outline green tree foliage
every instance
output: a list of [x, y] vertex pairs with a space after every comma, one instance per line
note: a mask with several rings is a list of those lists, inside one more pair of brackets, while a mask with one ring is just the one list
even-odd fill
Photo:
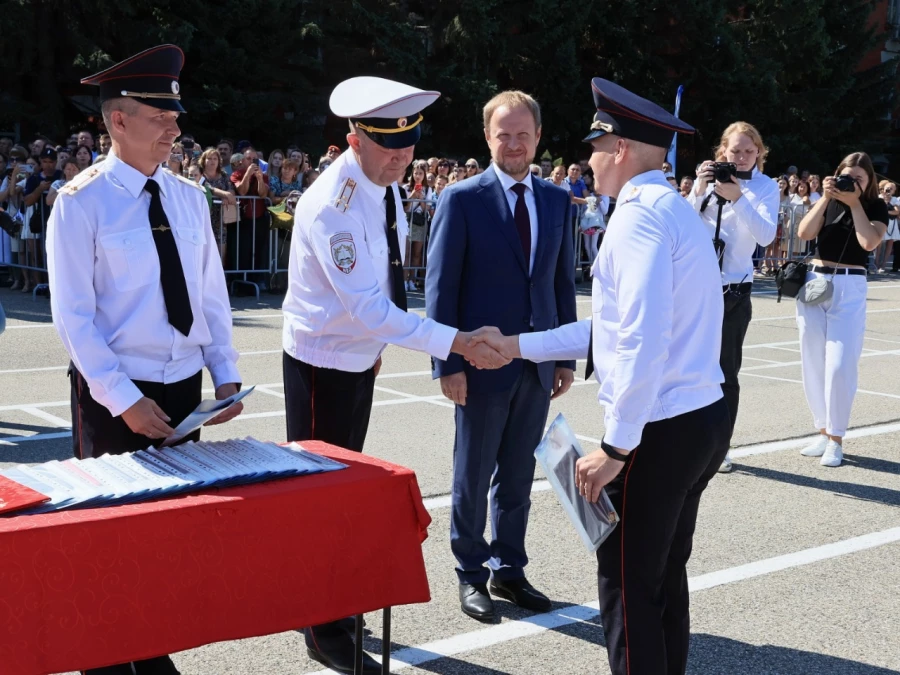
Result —
[[502, 89], [519, 88], [532, 94], [543, 106], [542, 148], [570, 160], [586, 155], [581, 140], [592, 116], [591, 76], [610, 78], [672, 110], [677, 85], [686, 85], [681, 116], [699, 128], [697, 137], [679, 142], [680, 173], [708, 155], [727, 123], [741, 118], [758, 125], [771, 149], [770, 167], [774, 172], [792, 162], [824, 172], [851, 148], [878, 151], [897, 82], [893, 62], [860, 73], [858, 66], [883, 29], [868, 22], [877, 0], [820, 0], [814, 3], [783, 0], [622, 0], [583, 3], [575, 0], [328, 0], [157, 0], [151, 4], [136, 0], [7, 0], [0, 15], [0, 69], [5, 84], [0, 92], [0, 129], [13, 129], [18, 122], [25, 137], [41, 132], [57, 137], [81, 125], [96, 106], [92, 88], [79, 85], [77, 80], [140, 50], [164, 42], [175, 42], [187, 52], [181, 87], [188, 112], [182, 126], [210, 144], [220, 135], [252, 139], [268, 149], [294, 141], [313, 151], [343, 140], [347, 124], [328, 115], [328, 95], [337, 82], [355, 75], [383, 75], [442, 92], [442, 99], [429, 110], [419, 154], [486, 157], [480, 110], [487, 99]]

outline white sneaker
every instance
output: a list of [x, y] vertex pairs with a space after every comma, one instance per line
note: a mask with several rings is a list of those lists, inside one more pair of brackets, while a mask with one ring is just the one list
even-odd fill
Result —
[[801, 455], [809, 457], [819, 457], [823, 456], [826, 450], [826, 445], [828, 441], [828, 437], [826, 435], [820, 434], [814, 442], [801, 450]]
[[842, 462], [843, 457], [841, 444], [834, 441], [828, 440], [825, 451], [820, 461], [820, 465], [828, 467], [838, 467]]
[[726, 456], [717, 472], [722, 473], [730, 473], [733, 469], [733, 465], [731, 460], [730, 455], [726, 454]]

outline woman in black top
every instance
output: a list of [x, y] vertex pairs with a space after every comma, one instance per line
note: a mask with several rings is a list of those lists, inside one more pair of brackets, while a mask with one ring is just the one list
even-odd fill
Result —
[[815, 442], [801, 451], [802, 455], [820, 457], [822, 466], [837, 467], [842, 461], [842, 440], [846, 433], [858, 378], [858, 362], [862, 351], [866, 316], [866, 272], [869, 253], [878, 247], [886, 231], [888, 212], [884, 201], [878, 197], [877, 183], [870, 158], [864, 153], [853, 153], [844, 159], [836, 171], [836, 177], [826, 177], [823, 182], [823, 195], [799, 224], [798, 233], [802, 240], [819, 239], [807, 280], [822, 277], [832, 280], [833, 296], [818, 306], [797, 302], [797, 319], [800, 331], [800, 348], [804, 390], [820, 435]]

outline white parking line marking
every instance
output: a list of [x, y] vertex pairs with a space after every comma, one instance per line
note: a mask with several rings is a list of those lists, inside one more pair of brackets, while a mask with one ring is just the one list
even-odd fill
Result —
[[53, 370], [68, 370], [70, 366], [46, 366], [42, 368], [11, 368], [8, 370], [0, 370], [0, 375], [12, 375], [20, 373], [36, 373], [47, 372]]
[[71, 431], [65, 431], [61, 432], [49, 433], [22, 437], [10, 437], [0, 438], [0, 445], [16, 445], [22, 442], [37, 440], [51, 440], [71, 437]]
[[39, 408], [69, 406], [71, 401], [66, 400], [64, 401], [57, 401], [37, 403], [31, 403], [11, 405], [0, 406], [0, 412], [4, 411], [21, 410], [28, 408]]
[[[537, 635], [562, 626], [590, 621], [599, 614], [599, 602], [592, 602], [571, 606], [519, 620], [504, 622], [498, 625], [457, 635], [418, 646], [401, 649], [391, 656], [391, 670], [395, 671], [443, 658], [484, 649], [507, 642]], [[689, 578], [689, 590], [694, 593], [720, 586], [755, 578], [883, 546], [900, 541], [900, 526], [840, 541]], [[329, 675], [333, 670], [325, 669], [308, 675]]]
[[[802, 365], [800, 360], [787, 362], [774, 362], [776, 364], [752, 366], [741, 369], [741, 374], [746, 372]], [[883, 356], [891, 356], [900, 355], [900, 350], [868, 350], [863, 352], [860, 358], [867, 358]]]
[[[793, 314], [774, 317], [766, 317], [756, 318], [751, 320], [752, 323], [776, 321], [791, 319], [795, 319], [797, 315]], [[866, 314], [893, 313], [900, 312], [900, 308], [893, 308], [889, 309], [866, 310]]]
[[[778, 441], [768, 442], [736, 447], [729, 452], [732, 459], [737, 459], [804, 447], [817, 438], [815, 434], [809, 436]], [[889, 423], [849, 430], [844, 439], [854, 439], [896, 433], [900, 432], [900, 423]], [[432, 510], [450, 507], [452, 498], [448, 495], [436, 495], [423, 500], [427, 510]], [[551, 488], [547, 480], [540, 479], [533, 482], [531, 493], [542, 492]], [[575, 436], [580, 439], [599, 444], [600, 440], [578, 435]]]
[[[791, 383], [802, 384], [802, 380], [763, 375], [748, 372], [745, 376]], [[857, 389], [857, 393], [861, 393], [871, 395], [896, 399], [900, 399], [900, 395], [893, 394], [862, 389]], [[740, 375], [744, 376], [744, 370], [742, 370]]]
[[55, 426], [62, 428], [71, 428], [71, 423], [68, 421], [38, 408], [32, 407], [25, 407], [21, 409], [21, 411], [30, 414], [43, 420], [49, 422]]

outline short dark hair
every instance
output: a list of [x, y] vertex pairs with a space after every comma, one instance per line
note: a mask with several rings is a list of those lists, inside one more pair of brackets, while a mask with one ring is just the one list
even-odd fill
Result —
[[227, 138], [223, 138], [218, 141], [217, 146], [219, 145], [226, 144], [233, 149], [234, 149], [234, 141], [231, 139]]

